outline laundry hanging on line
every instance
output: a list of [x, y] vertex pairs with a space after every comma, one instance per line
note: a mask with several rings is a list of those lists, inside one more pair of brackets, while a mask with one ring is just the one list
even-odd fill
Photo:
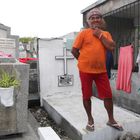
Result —
[[138, 75], [140, 78], [140, 48], [139, 51], [136, 61], [136, 62], [138, 65], [138, 70], [139, 68]]
[[122, 90], [128, 93], [131, 93], [131, 80], [133, 65], [133, 46], [131, 45], [128, 46], [120, 47], [120, 50], [118, 64], [118, 70], [116, 82], [116, 89], [118, 90]]
[[114, 61], [112, 52], [108, 50], [107, 49], [106, 56], [106, 65], [107, 73], [109, 80], [111, 77], [111, 69], [113, 66]]

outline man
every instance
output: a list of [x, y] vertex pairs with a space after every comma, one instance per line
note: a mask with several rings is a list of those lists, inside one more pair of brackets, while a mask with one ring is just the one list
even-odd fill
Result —
[[94, 130], [94, 121], [93, 117], [91, 113], [91, 99], [90, 99], [92, 95], [92, 85], [93, 79], [95, 83], [97, 88], [99, 98], [103, 99], [105, 108], [106, 108], [108, 115], [109, 121], [108, 119], [107, 125], [108, 125], [115, 128], [119, 130], [123, 130], [122, 126], [118, 124], [114, 118], [113, 111], [112, 92], [110, 86], [109, 80], [107, 75], [106, 66], [106, 51], [108, 50], [113, 51], [115, 48], [115, 44], [109, 32], [101, 30], [103, 25], [104, 20], [103, 20], [101, 12], [97, 9], [92, 9], [94, 10], [89, 11], [87, 15], [87, 22], [89, 27], [87, 29], [83, 29], [77, 36], [75, 40], [71, 51], [74, 56], [78, 61], [79, 75], [80, 75], [82, 90], [83, 99], [83, 103], [86, 113], [87, 113], [88, 121], [86, 128], [87, 130], [92, 131]]

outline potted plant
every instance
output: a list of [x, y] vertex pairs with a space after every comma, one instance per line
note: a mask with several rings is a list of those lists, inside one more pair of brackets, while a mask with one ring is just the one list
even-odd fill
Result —
[[20, 81], [16, 78], [16, 74], [14, 73], [15, 74], [10, 74], [6, 72], [3, 70], [1, 70], [0, 73], [0, 100], [1, 104], [2, 104], [6, 107], [8, 107], [13, 106], [14, 102], [13, 101], [14, 89], [15, 87], [19, 87], [20, 83]]

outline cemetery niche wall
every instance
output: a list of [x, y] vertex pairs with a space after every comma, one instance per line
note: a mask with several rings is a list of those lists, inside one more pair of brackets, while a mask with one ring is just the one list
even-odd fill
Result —
[[28, 84], [29, 78], [29, 65], [21, 63], [18, 60], [18, 47], [17, 49], [18, 43], [18, 36], [14, 36], [10, 35], [10, 28], [2, 24], [0, 24], [0, 69], [12, 75], [12, 72], [15, 71], [19, 81], [20, 81], [20, 87], [18, 88], [14, 88], [13, 99], [13, 103], [10, 105], [6, 106], [0, 102], [0, 136], [12, 134], [24, 133], [29, 130], [27, 130], [27, 126], [28, 108], [28, 92], [29, 82]]
[[18, 59], [19, 55], [19, 50], [18, 52], [19, 46], [19, 36], [15, 35], [11, 35], [11, 28], [0, 23], [0, 57], [2, 52], [3, 53], [11, 55], [11, 57], [16, 58]]
[[76, 33], [71, 33], [59, 38], [45, 39], [39, 39], [38, 45], [39, 51], [39, 61], [40, 81], [40, 91], [41, 105], [42, 103], [42, 99], [44, 99], [51, 96], [56, 96], [59, 94], [64, 95], [62, 94], [68, 95], [75, 94], [81, 94], [81, 90], [80, 86], [81, 86], [79, 78], [79, 73], [77, 67], [77, 60], [75, 59], [74, 58], [71, 53], [71, 49], [73, 41], [76, 35]]
[[[14, 88], [14, 104], [11, 106], [7, 107], [0, 103], [0, 135], [7, 135], [12, 134], [23, 133], [27, 131], [27, 117], [28, 113], [27, 108], [28, 110], [28, 87], [29, 85], [27, 81], [29, 81], [29, 65], [20, 63], [19, 62], [11, 63], [10, 60], [12, 58], [6, 58], [4, 59], [8, 59], [6, 64], [6, 62], [3, 63], [2, 61], [0, 64], [0, 69], [2, 69], [6, 71], [10, 74], [14, 71], [16, 71], [17, 74], [20, 81], [20, 87], [18, 88]], [[8, 61], [9, 59], [9, 63]]]

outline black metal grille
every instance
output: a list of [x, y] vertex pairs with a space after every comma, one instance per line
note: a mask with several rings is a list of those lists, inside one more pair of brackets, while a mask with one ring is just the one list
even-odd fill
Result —
[[139, 0], [135, 2], [124, 6], [116, 10], [110, 12], [104, 15], [104, 18], [107, 23], [107, 27], [111, 34], [112, 34], [113, 38], [116, 42], [117, 47], [114, 53], [114, 67], [116, 70], [118, 66], [118, 62], [119, 48], [125, 46], [132, 44], [134, 48], [134, 64], [135, 66], [134, 71], [137, 71], [138, 67], [137, 68], [136, 60], [138, 53], [138, 51], [140, 47], [140, 9], [140, 2]]

